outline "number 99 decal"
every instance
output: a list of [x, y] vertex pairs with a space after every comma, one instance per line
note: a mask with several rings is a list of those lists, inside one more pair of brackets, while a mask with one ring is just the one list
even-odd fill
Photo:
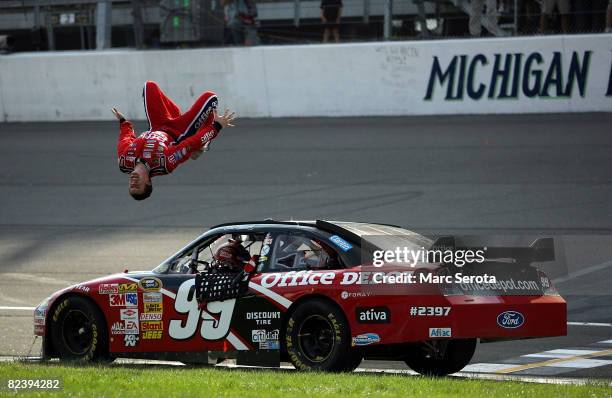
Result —
[[170, 321], [169, 328], [169, 336], [178, 340], [184, 340], [192, 338], [195, 335], [200, 319], [202, 319], [200, 333], [203, 339], [208, 340], [218, 340], [223, 338], [228, 334], [235, 304], [235, 299], [227, 300], [220, 302], [208, 302], [204, 311], [198, 309], [198, 303], [195, 297], [195, 279], [191, 279], [182, 283], [178, 289], [175, 301], [175, 309], [177, 313], [183, 314], [187, 314], [187, 319], [183, 320], [175, 319]]

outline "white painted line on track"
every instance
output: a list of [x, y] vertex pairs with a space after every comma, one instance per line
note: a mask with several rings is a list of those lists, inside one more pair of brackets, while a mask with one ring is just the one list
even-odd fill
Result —
[[487, 363], [478, 363], [472, 364], [466, 366], [461, 372], [469, 372], [488, 373], [497, 371], [515, 366], [516, 365], [509, 364]]
[[612, 360], [592, 359], [575, 359], [577, 360], [565, 361], [567, 362], [552, 363], [546, 366], [554, 367], [584, 369], [603, 366], [612, 365]]
[[32, 311], [36, 308], [34, 307], [16, 306], [0, 306], [0, 310], [4, 310], [27, 311]]
[[603, 263], [586, 267], [576, 272], [570, 273], [567, 275], [553, 279], [552, 282], [556, 285], [569, 281], [578, 277], [586, 275], [590, 273], [600, 271], [612, 266], [612, 261], [608, 261]]
[[551, 350], [545, 351], [541, 353], [524, 355], [525, 356], [531, 356], [543, 354], [547, 354], [551, 356], [548, 357], [557, 358], [564, 358], [577, 355], [583, 355], [595, 353], [601, 350], [573, 349], [555, 349]]
[[612, 323], [608, 323], [590, 322], [567, 322], [568, 327], [569, 326], [585, 326], [604, 327], [612, 327]]
[[68, 286], [73, 285], [75, 282], [63, 280], [55, 278], [37, 275], [38, 274], [16, 273], [1, 273], [1, 274], [5, 281], [8, 280], [13, 280], [30, 281], [40, 283], [51, 284], [55, 285]]

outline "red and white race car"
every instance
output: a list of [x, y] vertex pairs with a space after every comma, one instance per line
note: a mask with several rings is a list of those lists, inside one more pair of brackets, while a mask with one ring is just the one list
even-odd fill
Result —
[[[92, 360], [121, 357], [175, 360], [187, 363], [212, 363], [232, 357], [240, 364], [278, 367], [281, 361], [289, 361], [300, 370], [349, 371], [355, 369], [363, 358], [405, 361], [413, 370], [423, 374], [442, 375], [460, 371], [472, 358], [477, 342], [566, 335], [566, 303], [557, 293], [547, 276], [531, 264], [555, 259], [552, 238], [543, 238], [524, 248], [487, 248], [484, 255], [475, 247], [459, 247], [451, 236], [434, 240], [396, 226], [345, 222], [292, 222], [263, 221], [219, 225], [209, 230], [150, 272], [120, 273], [81, 283], [57, 292], [37, 306], [34, 316], [34, 334], [44, 337], [43, 357]], [[229, 245], [238, 245], [247, 255], [240, 269], [224, 267], [217, 253]], [[476, 252], [473, 261], [457, 265], [457, 252]], [[409, 252], [427, 253], [408, 264], [398, 257]], [[430, 257], [436, 251], [456, 256], [452, 259]]]

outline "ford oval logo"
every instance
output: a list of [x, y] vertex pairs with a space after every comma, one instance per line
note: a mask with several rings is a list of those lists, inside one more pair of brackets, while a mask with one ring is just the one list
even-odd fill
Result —
[[517, 328], [523, 325], [525, 321], [525, 317], [520, 312], [514, 311], [506, 311], [501, 313], [497, 317], [497, 324], [501, 327], [511, 329]]

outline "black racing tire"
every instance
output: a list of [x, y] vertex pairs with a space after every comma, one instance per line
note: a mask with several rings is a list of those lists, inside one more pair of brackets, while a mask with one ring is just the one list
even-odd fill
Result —
[[405, 360], [406, 364], [414, 371], [423, 375], [432, 376], [443, 376], [457, 372], [464, 368], [471, 360], [475, 351], [477, 339], [454, 339], [449, 341], [444, 354], [441, 358], [435, 358], [429, 354], [429, 350], [424, 347], [420, 347], [412, 351]]
[[60, 300], [49, 317], [51, 340], [54, 348], [61, 360], [75, 360], [88, 361], [101, 360], [105, 361], [110, 359], [108, 352], [108, 338], [104, 318], [99, 309], [87, 299], [76, 296], [70, 296]]
[[323, 300], [313, 299], [300, 305], [291, 314], [287, 321], [284, 341], [289, 359], [298, 370], [306, 370], [340, 372], [351, 372], [361, 363], [362, 356], [355, 350], [351, 349], [350, 328], [344, 314], [335, 306]]

